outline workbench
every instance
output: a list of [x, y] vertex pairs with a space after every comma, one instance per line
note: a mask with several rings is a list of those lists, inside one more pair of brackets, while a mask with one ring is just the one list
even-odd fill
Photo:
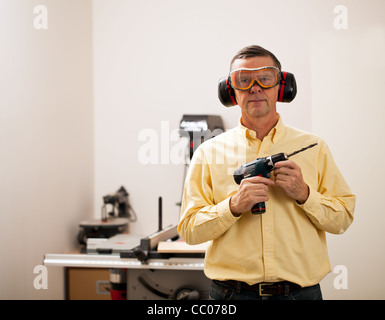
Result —
[[204, 258], [171, 257], [167, 259], [150, 259], [144, 262], [134, 258], [122, 258], [118, 255], [114, 254], [52, 254], [47, 253], [44, 258], [44, 265], [48, 267], [81, 268], [93, 268], [106, 269], [110, 270], [111, 281], [125, 283], [126, 289], [126, 298], [130, 300], [138, 300], [146, 299], [150, 300], [165, 299], [175, 299], [179, 288], [190, 288], [199, 292], [199, 299], [208, 299], [208, 293], [210, 284], [210, 280], [203, 274]]

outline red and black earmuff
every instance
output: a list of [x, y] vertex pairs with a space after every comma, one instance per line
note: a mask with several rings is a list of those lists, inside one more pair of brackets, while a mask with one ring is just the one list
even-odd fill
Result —
[[[288, 72], [282, 71], [281, 73], [279, 87], [278, 98], [277, 102], [284, 102], [288, 103], [292, 101], [295, 97], [297, 92], [297, 87], [295, 78], [293, 74]], [[218, 97], [221, 102], [224, 106], [229, 107], [237, 105], [234, 89], [232, 87], [230, 83], [230, 77], [225, 78], [220, 78], [218, 85]]]

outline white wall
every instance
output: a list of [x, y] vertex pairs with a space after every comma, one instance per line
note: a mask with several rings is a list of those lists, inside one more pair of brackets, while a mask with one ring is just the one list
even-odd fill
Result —
[[[140, 135], [155, 130], [159, 141], [159, 163], [162, 150], [174, 147], [178, 141], [171, 141], [169, 148], [162, 127], [166, 120], [170, 132], [177, 129], [182, 115], [190, 113], [219, 114], [223, 117], [227, 129], [235, 126], [239, 116], [238, 108], [224, 109], [217, 98], [217, 80], [228, 72], [228, 64], [235, 52], [247, 44], [259, 44], [276, 53], [284, 68], [296, 75], [299, 89], [296, 99], [290, 104], [280, 104], [279, 109], [285, 122], [320, 135], [328, 142], [338, 164], [357, 196], [356, 221], [343, 236], [329, 236], [329, 249], [332, 267], [345, 266], [347, 271], [348, 289], [336, 290], [332, 283], [345, 275], [331, 273], [322, 283], [325, 299], [384, 299], [385, 293], [383, 288], [385, 260], [381, 247], [384, 243], [381, 183], [384, 173], [380, 163], [384, 153], [383, 104], [381, 94], [384, 83], [384, 32], [385, 22], [382, 17], [385, 7], [384, 1], [316, 1], [294, 0], [257, 1], [253, 0], [177, 1], [171, 0], [155, 1], [93, 0], [95, 117], [95, 208], [100, 208], [102, 195], [124, 184], [130, 192], [131, 201], [139, 216], [139, 221], [131, 225], [131, 232], [148, 233], [157, 230], [157, 198], [162, 195], [164, 202], [163, 210], [167, 224], [178, 222], [179, 210], [175, 204], [180, 198], [184, 166], [175, 164], [142, 164], [137, 155], [150, 139], [140, 141]], [[332, 12], [339, 5], [344, 5], [347, 10], [347, 29], [337, 29], [341, 11]]]
[[[0, 196], [0, 299], [62, 299], [64, 294], [62, 268], [48, 268], [48, 290], [36, 290], [33, 285], [35, 266], [42, 264], [45, 253], [66, 252], [75, 248], [79, 221], [93, 216], [93, 138], [91, 1], [15, 0], [0, 0]], [[48, 10], [48, 30], [35, 30], [33, 23], [37, 15], [33, 11], [36, 5], [45, 5]]]
[[[383, 76], [385, 69], [385, 61], [383, 57], [385, 50], [385, 22], [384, 18], [385, 6], [384, 1], [368, 1], [364, 3], [359, 1], [350, 1], [345, 3], [349, 11], [349, 26], [347, 30], [334, 31], [332, 26], [318, 30], [311, 39], [312, 101], [312, 130], [324, 137], [328, 143], [339, 166], [357, 197], [355, 220], [350, 229], [342, 236], [328, 236], [330, 257], [335, 265], [346, 265], [348, 272], [349, 285], [347, 290], [332, 290], [332, 275], [325, 279], [324, 286], [331, 298], [385, 299], [385, 291], [382, 285], [385, 279], [383, 272], [385, 265], [385, 259], [383, 247], [385, 238], [383, 230], [385, 224], [382, 182], [385, 178], [385, 171], [382, 167], [381, 162], [385, 155], [385, 131], [383, 122], [385, 118], [384, 103], [381, 96], [384, 90], [385, 80]], [[329, 13], [322, 11], [319, 17], [325, 19]], [[368, 278], [375, 280], [367, 282]]]

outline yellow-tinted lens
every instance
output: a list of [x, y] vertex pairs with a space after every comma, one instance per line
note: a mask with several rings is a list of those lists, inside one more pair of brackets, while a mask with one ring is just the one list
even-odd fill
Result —
[[231, 78], [231, 84], [235, 89], [242, 90], [249, 90], [253, 86], [255, 81], [263, 88], [269, 88], [273, 87], [278, 84], [279, 80], [279, 69], [274, 67], [262, 67], [264, 68], [252, 69], [241, 69], [235, 70], [230, 74]]

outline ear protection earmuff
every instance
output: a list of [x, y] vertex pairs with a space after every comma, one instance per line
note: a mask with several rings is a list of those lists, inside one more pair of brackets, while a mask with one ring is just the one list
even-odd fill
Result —
[[[294, 75], [291, 73], [282, 71], [281, 73], [279, 86], [278, 97], [277, 102], [284, 102], [288, 103], [295, 99], [297, 91], [296, 81]], [[218, 85], [218, 97], [221, 102], [224, 106], [229, 107], [237, 105], [234, 89], [232, 87], [230, 83], [230, 77], [225, 78], [220, 78]]]

